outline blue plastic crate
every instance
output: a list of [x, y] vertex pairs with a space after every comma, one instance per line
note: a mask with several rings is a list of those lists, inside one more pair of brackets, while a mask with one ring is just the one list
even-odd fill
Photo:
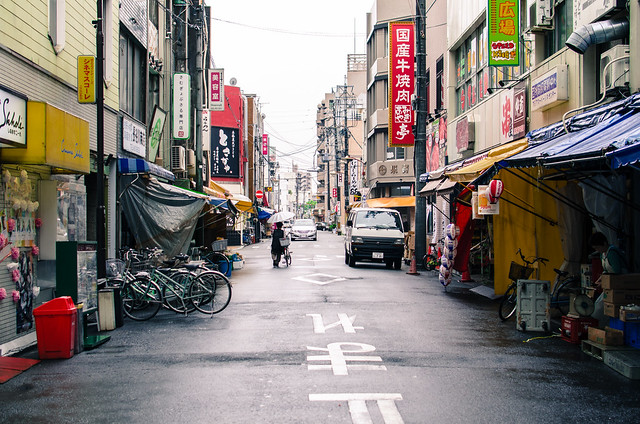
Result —
[[636, 348], [640, 348], [640, 322], [625, 322], [617, 318], [611, 317], [609, 323], [610, 328], [616, 329], [624, 331], [624, 339], [625, 345], [630, 346]]

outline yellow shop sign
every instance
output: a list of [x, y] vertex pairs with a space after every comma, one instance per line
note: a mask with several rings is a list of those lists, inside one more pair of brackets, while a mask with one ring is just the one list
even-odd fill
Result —
[[0, 160], [4, 163], [13, 163], [50, 166], [64, 172], [83, 173], [90, 173], [89, 123], [79, 118], [45, 103], [28, 101], [27, 111], [29, 118], [27, 122], [27, 148], [0, 149]]

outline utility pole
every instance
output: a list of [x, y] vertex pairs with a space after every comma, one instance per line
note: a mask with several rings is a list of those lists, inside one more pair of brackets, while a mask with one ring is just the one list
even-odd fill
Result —
[[[195, 161], [196, 183], [196, 190], [202, 193], [203, 189], [202, 164], [203, 147], [202, 134], [203, 91], [202, 40], [202, 34], [204, 22], [204, 10], [202, 4], [197, 6], [196, 33], [195, 77], [191, 79], [196, 81], [195, 91], [194, 95], [196, 108], [195, 145]], [[204, 217], [199, 217], [197, 226], [199, 233], [195, 235], [199, 246], [204, 244]]]
[[[333, 124], [334, 146], [334, 152], [335, 164], [334, 169], [336, 177], [336, 191], [337, 195], [336, 200], [336, 205], [337, 207], [340, 201], [341, 201], [341, 197], [338, 173], [339, 173], [339, 166], [338, 143], [338, 137], [336, 123], [336, 106], [334, 100], [333, 117]], [[338, 219], [338, 212], [340, 208], [336, 207], [335, 218], [336, 231], [337, 233], [339, 220]]]
[[104, 179], [104, 44], [103, 21], [103, 0], [97, 0], [97, 18], [95, 22], [96, 28], [96, 54], [97, 58], [96, 71], [96, 102], [97, 118], [96, 122], [97, 128], [97, 155], [96, 162], [97, 170], [96, 193], [96, 220], [97, 264], [97, 277], [102, 278], [106, 277], [106, 254], [105, 231]]
[[[348, 99], [347, 90], [348, 89], [347, 85], [346, 76], [345, 77], [345, 82], [343, 87], [342, 98], [344, 109], [343, 108], [344, 116], [344, 157], [349, 157], [349, 132], [347, 118]], [[345, 160], [345, 171], [343, 175], [344, 181], [344, 206], [343, 206], [345, 213], [344, 219], [346, 225], [346, 220], [347, 208], [349, 204], [349, 162]]]
[[[427, 115], [426, 104], [427, 95], [426, 76], [426, 45], [425, 22], [425, 0], [417, 0], [416, 7], [416, 64], [417, 68], [416, 75], [417, 94], [416, 105], [416, 134], [414, 152], [414, 160], [415, 182], [414, 188], [415, 202], [415, 220], [414, 224], [415, 232], [415, 258], [422, 258], [426, 253], [426, 198], [419, 195], [420, 190], [424, 187], [424, 183], [420, 182], [420, 175], [426, 172], [426, 119]], [[417, 261], [418, 264], [422, 261]]]

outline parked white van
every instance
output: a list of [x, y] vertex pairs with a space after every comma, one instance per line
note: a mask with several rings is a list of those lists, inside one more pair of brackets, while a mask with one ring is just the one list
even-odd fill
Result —
[[351, 267], [355, 266], [356, 261], [381, 262], [385, 263], [388, 268], [400, 269], [404, 252], [404, 231], [400, 213], [396, 210], [383, 208], [356, 208], [351, 211], [347, 220], [345, 232], [345, 263]]

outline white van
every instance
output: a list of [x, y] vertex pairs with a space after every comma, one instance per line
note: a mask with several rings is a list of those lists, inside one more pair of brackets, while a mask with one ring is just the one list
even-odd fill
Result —
[[345, 232], [345, 263], [353, 267], [357, 261], [382, 262], [386, 264], [387, 268], [394, 268], [398, 271], [401, 267], [404, 250], [404, 232], [400, 213], [396, 210], [383, 208], [356, 208], [351, 211], [347, 220]]

